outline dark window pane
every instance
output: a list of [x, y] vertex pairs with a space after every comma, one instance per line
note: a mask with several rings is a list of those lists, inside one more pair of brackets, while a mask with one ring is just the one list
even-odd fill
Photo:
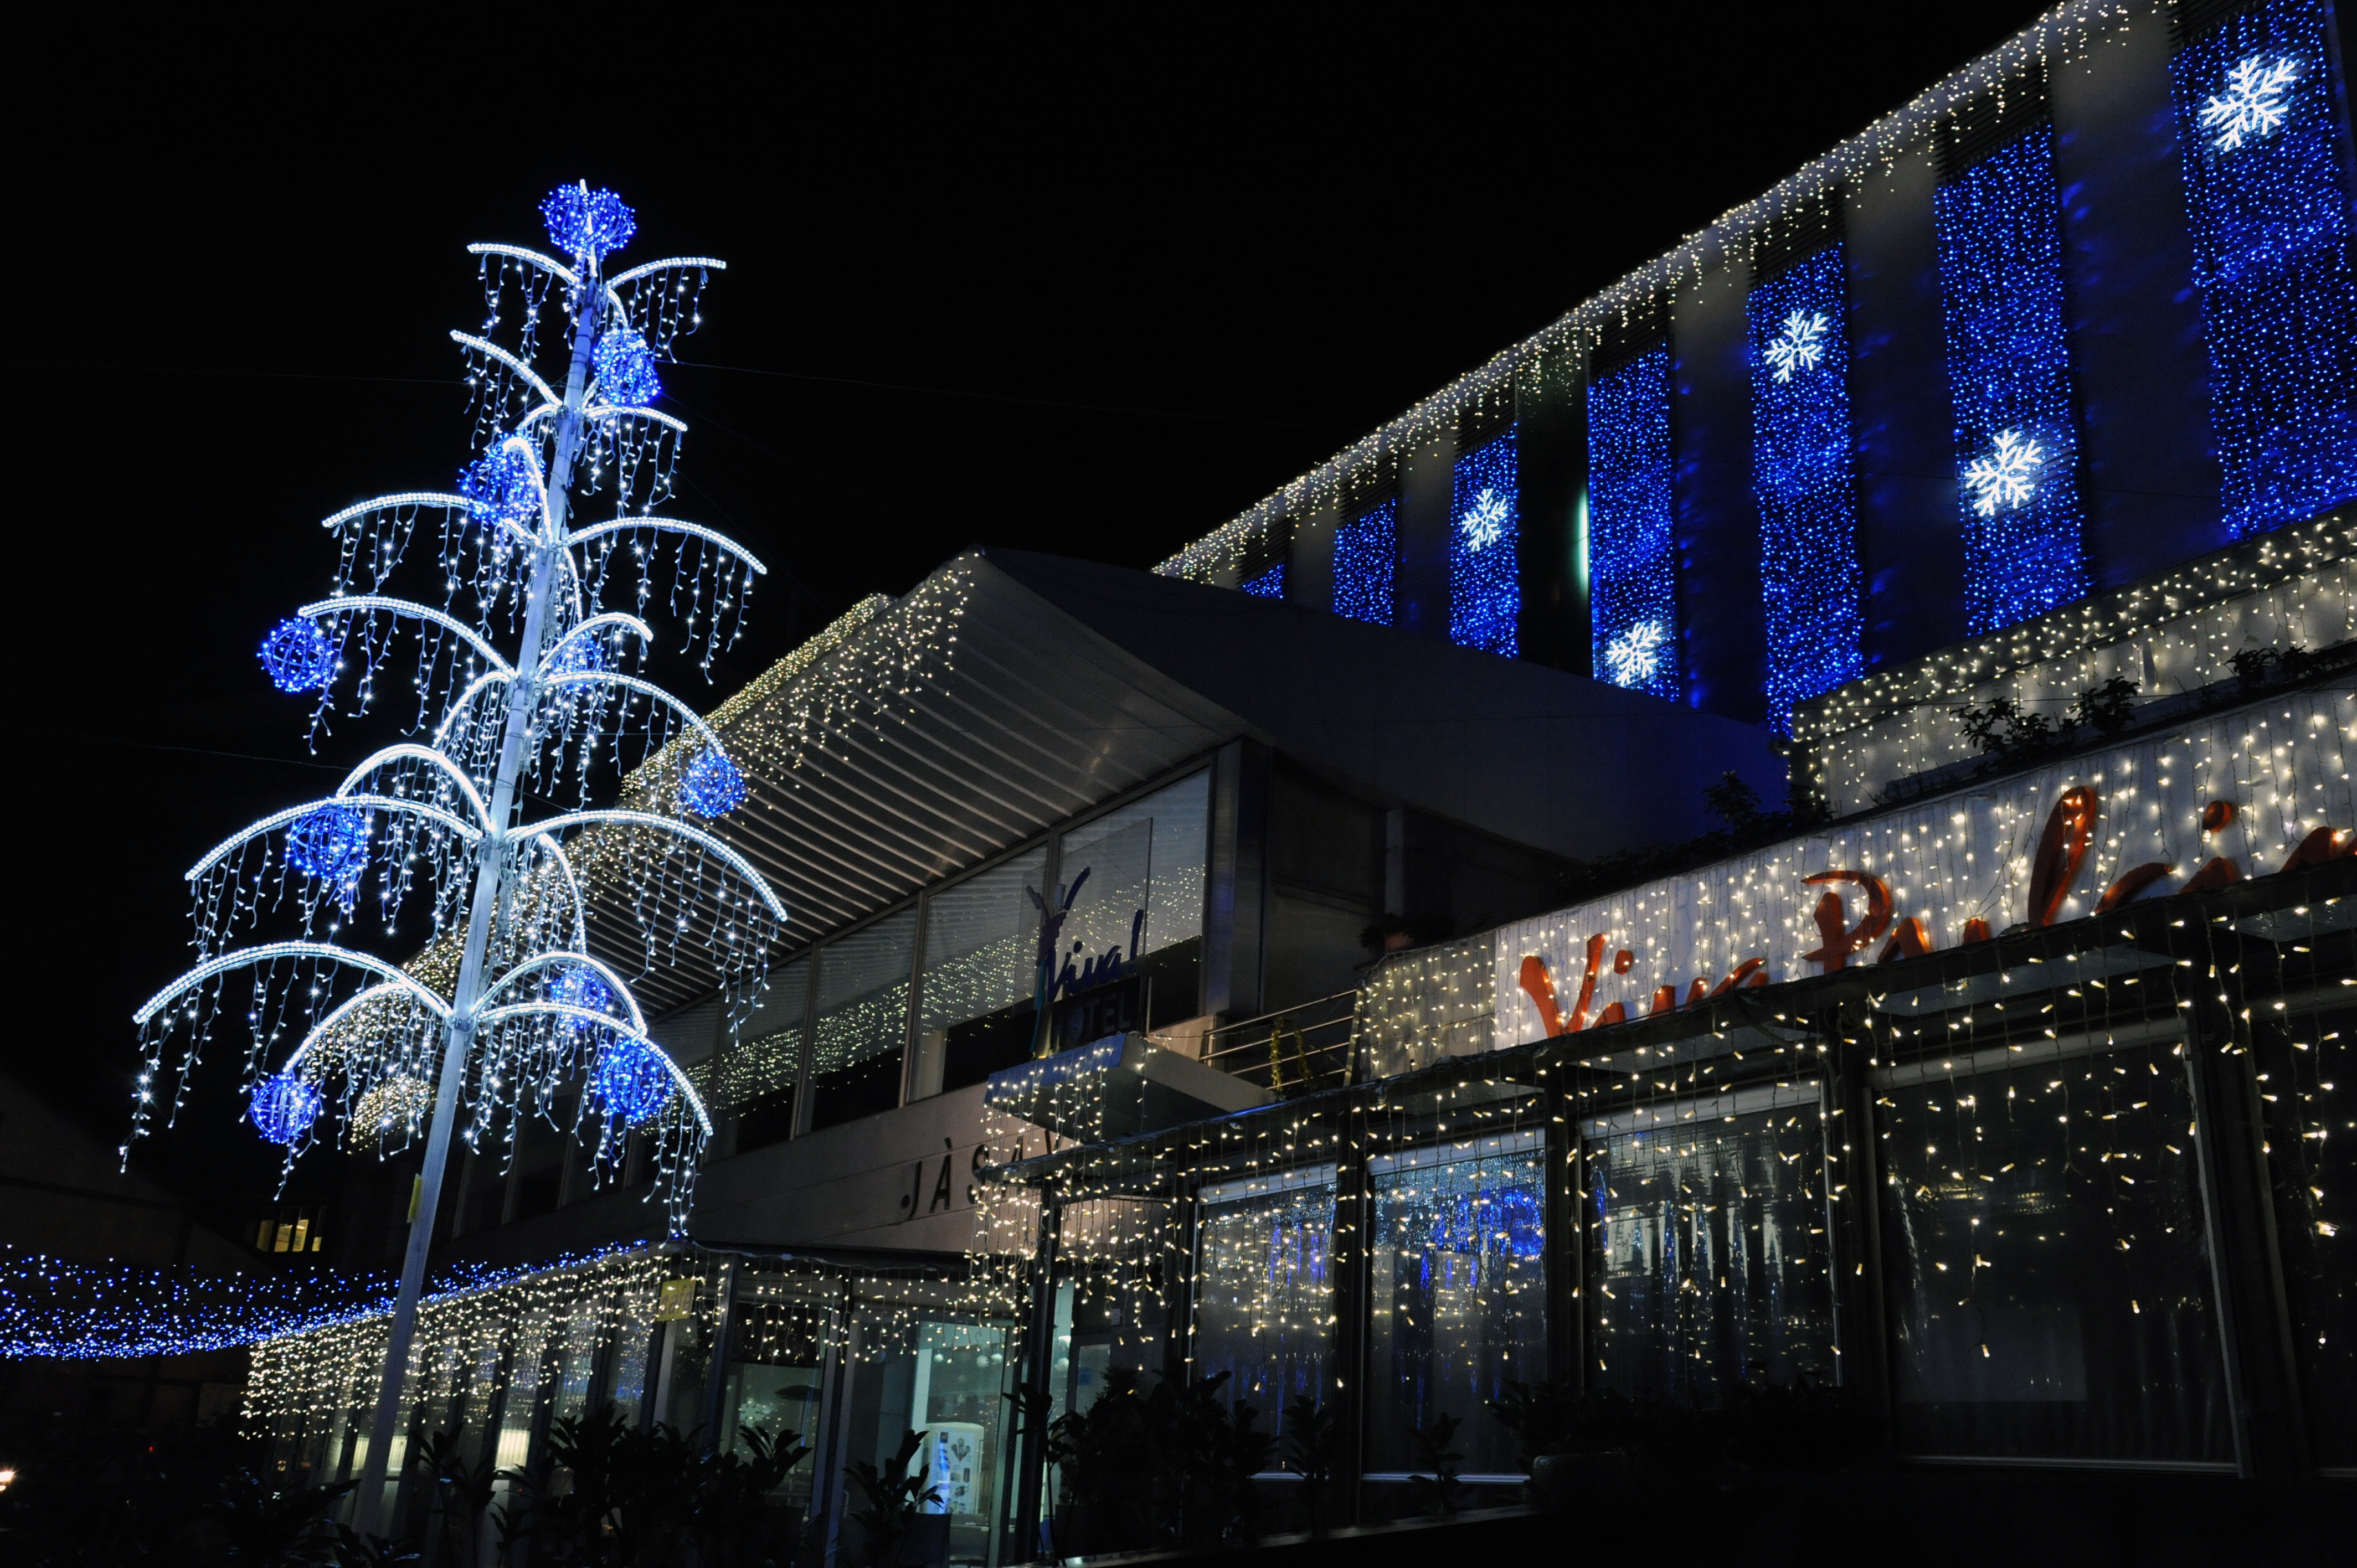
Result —
[[991, 1073], [1030, 1058], [1040, 926], [1033, 894], [1044, 894], [1045, 848], [1030, 851], [932, 895], [927, 901], [924, 974], [920, 1004], [920, 1056], [914, 1093], [920, 1097], [980, 1082]]
[[887, 918], [827, 945], [820, 955], [814, 1051], [812, 1067], [813, 1127], [824, 1127], [895, 1108], [899, 1102], [915, 929], [914, 909]]
[[720, 1075], [720, 1105], [737, 1116], [736, 1148], [742, 1152], [788, 1138], [793, 1130], [796, 1085], [800, 1071], [810, 962], [805, 957], [775, 970], [759, 1006], [725, 1054]]
[[2293, 1016], [2286, 1024], [2256, 1030], [2271, 1171], [2277, 1206], [2277, 1228], [2295, 1348], [2314, 1464], [2335, 1467], [2357, 1466], [2357, 1235], [2351, 1224], [2357, 1208], [2357, 1009], [2341, 1008]]
[[1589, 1177], [1597, 1218], [1589, 1263], [1596, 1386], [1706, 1403], [1727, 1382], [1834, 1381], [1833, 1316], [1827, 1266], [1820, 1109], [1813, 1083], [1751, 1099], [1668, 1102], [1587, 1123]]
[[1883, 1224], [1899, 1440], [1907, 1453], [2222, 1462], [2233, 1456], [2199, 1192], [2191, 1100], [2184, 1061], [2173, 1041], [2028, 1062], [2006, 1050], [1882, 1076]]

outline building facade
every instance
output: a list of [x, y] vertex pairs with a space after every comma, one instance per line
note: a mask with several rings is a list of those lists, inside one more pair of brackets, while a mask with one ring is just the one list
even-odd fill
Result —
[[[633, 981], [716, 1117], [687, 1236], [673, 1237], [636, 1181], [604, 1189], [554, 1127], [471, 1155], [442, 1216], [446, 1257], [499, 1273], [429, 1307], [405, 1444], [447, 1425], [507, 1466], [545, 1466], [551, 1423], [604, 1404], [730, 1441], [758, 1424], [811, 1443], [791, 1498], [843, 1549], [845, 1466], [929, 1433], [956, 1561], [1022, 1562], [1055, 1537], [1059, 1491], [1039, 1434], [1122, 1376], [1221, 1384], [1275, 1430], [1318, 1406], [1345, 1433], [1348, 1509], [1377, 1518], [1420, 1466], [1414, 1433], [1448, 1413], [1477, 1483], [1518, 1485], [1521, 1454], [1487, 1406], [1518, 1382], [1708, 1403], [1736, 1386], [1840, 1384], [1910, 1460], [2194, 1467], [2257, 1477], [2357, 1471], [2347, 1189], [2357, 703], [2357, 286], [2345, 78], [2323, 0], [2068, 6], [1147, 575], [994, 549], [960, 555], [900, 598], [863, 604], [711, 716], [750, 788], [720, 831], [791, 911], [758, 1009], [731, 1018], [678, 970]], [[260, 1348], [250, 1412], [313, 1476], [354, 1475], [381, 1326], [361, 1321]], [[1009, 1418], [1026, 1386], [1046, 1402], [1028, 1436]]]

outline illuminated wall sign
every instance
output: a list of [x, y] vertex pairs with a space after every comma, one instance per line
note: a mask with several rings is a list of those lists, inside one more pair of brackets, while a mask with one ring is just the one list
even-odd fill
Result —
[[2357, 691], [2308, 691], [2023, 772], [1988, 785], [1835, 827], [1502, 929], [1495, 934], [1493, 1045], [1500, 1048], [1684, 1005], [1726, 989], [1777, 983], [1957, 945], [2020, 924], [2045, 925], [2096, 913], [2109, 894], [2113, 906], [2275, 873], [2348, 844], [2357, 816], [2347, 751], [2357, 728]]

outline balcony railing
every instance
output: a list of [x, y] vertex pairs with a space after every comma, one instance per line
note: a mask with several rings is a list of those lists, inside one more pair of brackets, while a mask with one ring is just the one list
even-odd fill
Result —
[[1346, 1085], [1353, 1080], [1353, 1018], [1358, 992], [1352, 989], [1265, 1015], [1221, 1026], [1207, 1036], [1202, 1058], [1207, 1063], [1287, 1098]]

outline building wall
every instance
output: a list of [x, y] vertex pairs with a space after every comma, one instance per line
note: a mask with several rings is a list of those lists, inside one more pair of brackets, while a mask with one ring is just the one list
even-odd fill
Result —
[[[1837, 202], [1845, 244], [1865, 663], [1867, 670], [1916, 659], [1966, 637], [1965, 584], [2004, 583], [1982, 606], [1982, 624], [2002, 627], [2054, 603], [2143, 579], [2246, 534], [2296, 525], [2348, 499], [2357, 452], [2330, 382], [2357, 319], [2345, 255], [2352, 188], [2346, 90], [2324, 0], [2267, 0], [2240, 8], [2059, 6], [2014, 40], [1941, 83], [1773, 191], [1467, 377], [1157, 569], [1210, 582], [1249, 540], [1337, 491], [1372, 446], [1405, 454], [1398, 624], [1433, 637], [1448, 635], [1444, 474], [1453, 424], [1513, 378], [1524, 492], [1519, 658], [1583, 669], [1589, 599], [1562, 532], [1577, 510], [1584, 435], [1556, 366], [1581, 363], [1663, 291], [1671, 295], [1678, 591], [1684, 701], [1748, 724], [1767, 719], [1757, 509], [1753, 498], [1743, 310], [1756, 250], [1813, 203]], [[2025, 538], [2047, 508], [2051, 560], [2008, 538], [2003, 521], [1974, 528], [1996, 539], [1966, 572], [1967, 486], [1959, 463], [1980, 454], [2005, 417], [1958, 452], [1933, 215], [1935, 192], [2040, 121], [2024, 93], [2042, 102], [2051, 128], [2052, 169], [1996, 191], [1990, 221], [2030, 232], [2059, 222], [2062, 295], [2060, 336], [2042, 349], [2068, 405], [2047, 408], [2049, 471], [2015, 521]], [[2198, 271], [2185, 138], [2234, 60], [2297, 54], [2296, 103], [2282, 145], [2340, 150], [2217, 173], [2251, 210], [2226, 220], [2222, 268], [2235, 272], [2225, 328], [2208, 320]], [[2223, 517], [2221, 427], [2262, 424], [2268, 451], [2244, 516]], [[2213, 403], [2213, 365], [2229, 338], [2246, 381], [2224, 407]], [[1974, 384], [2034, 358], [1983, 355]], [[1961, 298], [1983, 272], [1966, 265], [1949, 283]], [[2174, 101], [2172, 69], [2193, 72]]]

